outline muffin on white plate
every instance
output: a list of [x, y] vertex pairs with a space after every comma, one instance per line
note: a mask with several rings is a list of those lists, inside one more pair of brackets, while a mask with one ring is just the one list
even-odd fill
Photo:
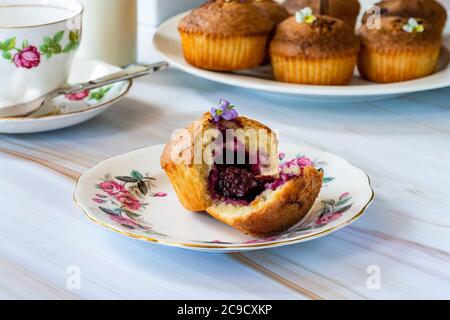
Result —
[[217, 71], [230, 71], [253, 68], [260, 65], [266, 56], [267, 43], [274, 27], [273, 21], [267, 14], [256, 8], [251, 0], [212, 0], [193, 10], [180, 21], [178, 28], [181, 39], [183, 54], [188, 63], [199, 68]]
[[345, 85], [349, 83], [353, 76], [360, 48], [359, 40], [347, 24], [335, 18], [323, 15], [314, 15], [311, 8], [305, 8], [297, 12], [296, 16], [286, 20], [278, 26], [270, 45], [270, 54], [275, 78], [279, 81], [302, 84], [317, 85]]
[[385, 83], [399, 82], [416, 79], [427, 76], [435, 72], [438, 62], [442, 45], [442, 39], [440, 30], [434, 27], [432, 23], [422, 19], [395, 17], [381, 17], [381, 28], [377, 29], [371, 28], [366, 24], [361, 27], [360, 36], [362, 47], [359, 59], [358, 67], [360, 72], [363, 77], [374, 82]]
[[[432, 0], [387, 0], [376, 3], [375, 6], [380, 8], [381, 17], [399, 17], [408, 18], [413, 17], [417, 19], [423, 19], [432, 22], [434, 28], [440, 32], [442, 32], [445, 27], [447, 19], [447, 10], [438, 1]], [[370, 16], [374, 14], [373, 10], [369, 9], [364, 15], [362, 21], [364, 25], [367, 22]]]
[[212, 109], [211, 113], [206, 113], [197, 121], [193, 123], [183, 132], [173, 138], [166, 146], [161, 158], [161, 164], [172, 184], [182, 205], [189, 211], [205, 211], [215, 218], [245, 233], [257, 236], [270, 236], [285, 230], [301, 221], [310, 210], [318, 196], [322, 186], [323, 172], [313, 167], [311, 162], [306, 163], [295, 160], [279, 165], [278, 142], [275, 133], [268, 127], [254, 120], [239, 115], [231, 104], [222, 99], [219, 107]]

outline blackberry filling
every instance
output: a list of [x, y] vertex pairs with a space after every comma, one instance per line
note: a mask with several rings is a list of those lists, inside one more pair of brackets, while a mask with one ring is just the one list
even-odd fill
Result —
[[[259, 154], [255, 164], [249, 164], [255, 161], [255, 159], [251, 159], [249, 152], [245, 150], [244, 154], [240, 154], [246, 148], [235, 139], [234, 144], [232, 148], [225, 146], [221, 152], [215, 155], [216, 161], [209, 176], [209, 184], [213, 197], [220, 198], [227, 202], [234, 202], [242, 204], [246, 204], [250, 203], [266, 189], [266, 185], [275, 182], [274, 178], [266, 176], [261, 176], [260, 163]], [[225, 159], [228, 161], [233, 158], [232, 164], [223, 164]], [[225, 132], [222, 128], [222, 136], [225, 137]], [[225, 140], [222, 142], [226, 145]]]
[[228, 166], [219, 166], [218, 178], [215, 190], [217, 194], [222, 196], [226, 199], [237, 200], [243, 200], [247, 202], [251, 202], [260, 194], [265, 190], [266, 179], [256, 176], [251, 172], [243, 168]]

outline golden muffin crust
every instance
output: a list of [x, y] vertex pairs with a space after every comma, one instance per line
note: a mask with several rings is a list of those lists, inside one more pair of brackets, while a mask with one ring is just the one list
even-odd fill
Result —
[[276, 32], [271, 44], [271, 54], [283, 55], [288, 57], [303, 56], [311, 59], [333, 57], [339, 57], [357, 54], [360, 47], [359, 40], [347, 24], [335, 18], [327, 16], [317, 15], [317, 19], [312, 24], [304, 23], [298, 23], [294, 17], [287, 19], [277, 27]]
[[286, 8], [281, 5], [275, 1], [273, 0], [253, 0], [253, 4], [264, 13], [268, 15], [274, 24], [277, 25], [286, 19], [290, 16], [289, 13]]
[[[168, 176], [175, 191], [181, 203], [187, 211], [204, 211], [213, 204], [213, 201], [208, 179], [212, 166], [202, 161], [196, 163], [195, 158], [196, 152], [200, 152], [200, 156], [203, 156], [205, 149], [211, 141], [203, 140], [205, 132], [210, 129], [217, 129], [218, 123], [214, 122], [211, 113], [204, 113], [200, 119], [190, 124], [187, 128], [187, 132], [180, 132], [175, 136], [172, 137], [170, 142], [166, 145], [160, 159], [161, 166]], [[221, 120], [219, 124], [224, 127], [231, 129], [256, 130], [266, 130], [268, 134], [268, 139], [263, 143], [258, 141], [259, 150], [267, 153], [271, 164], [266, 168], [268, 176], [278, 172], [278, 151], [277, 147], [278, 143], [276, 135], [271, 129], [257, 121], [241, 116], [240, 116], [232, 121]], [[196, 142], [200, 146], [200, 150], [196, 149]], [[190, 140], [185, 139], [188, 132]]]
[[399, 17], [385, 17], [381, 19], [381, 29], [370, 29], [367, 25], [363, 25], [360, 30], [360, 38], [363, 46], [373, 48], [380, 51], [384, 51], [420, 48], [439, 45], [442, 42], [440, 33], [436, 31], [430, 23], [422, 19], [417, 20], [424, 28], [424, 32], [407, 32], [402, 29], [408, 22], [409, 18]]
[[311, 167], [305, 167], [302, 175], [289, 181], [277, 191], [273, 192], [273, 196], [269, 199], [264, 199], [258, 198], [244, 210], [246, 213], [238, 214], [240, 208], [216, 203], [206, 210], [210, 215], [218, 220], [223, 222], [244, 233], [259, 237], [266, 237], [275, 235], [286, 230], [302, 220], [308, 213], [314, 204], [320, 193], [322, 187], [323, 177], [323, 172]]
[[358, 15], [361, 8], [360, 4], [358, 0], [286, 0], [283, 4], [288, 10], [290, 14], [295, 14], [295, 12], [302, 9], [306, 7], [310, 7], [313, 11], [313, 13], [318, 14], [333, 16]]
[[[396, 16], [401, 17], [410, 18], [410, 17], [426, 19], [433, 23], [440, 28], [443, 28], [447, 19], [447, 13], [445, 8], [441, 4], [434, 0], [410, 0], [406, 1], [402, 0], [390, 0], [377, 3], [375, 5], [380, 7], [382, 17]], [[372, 13], [366, 12], [363, 18], [363, 23], [365, 24]]]
[[240, 35], [247, 36], [268, 34], [272, 31], [274, 24], [268, 16], [255, 9], [252, 1], [226, 0], [210, 0], [198, 8], [194, 9], [191, 13], [182, 20], [179, 25], [179, 30], [183, 32], [209, 34], [223, 36], [233, 36]]
[[[167, 144], [161, 157], [161, 165], [163, 169], [167, 168], [169, 166], [174, 165], [173, 157], [173, 150], [177, 150], [178, 156], [177, 160], [182, 164], [187, 164], [191, 166], [194, 162], [194, 154], [192, 151], [194, 148], [194, 144], [197, 138], [203, 134], [207, 130], [217, 127], [213, 117], [210, 112], [206, 112], [197, 120], [193, 122], [188, 126], [186, 128], [192, 138], [189, 145], [184, 143], [182, 135], [174, 137], [171, 142]], [[220, 120], [220, 123], [227, 128], [231, 129], [250, 128], [256, 130], [265, 130], [270, 135], [276, 135], [270, 128], [255, 120], [242, 116], [240, 116], [231, 121]]]

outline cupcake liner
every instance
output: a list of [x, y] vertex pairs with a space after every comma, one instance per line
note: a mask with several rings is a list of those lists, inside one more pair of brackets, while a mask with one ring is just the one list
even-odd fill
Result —
[[218, 71], [228, 71], [252, 68], [258, 66], [263, 62], [266, 52], [266, 47], [268, 39], [268, 35], [247, 36], [223, 36], [209, 35], [194, 33], [187, 33], [180, 30], [183, 51], [186, 61], [190, 64], [200, 68]]
[[279, 81], [293, 83], [317, 85], [346, 85], [351, 81], [357, 61], [357, 55], [351, 56], [318, 59], [311, 59], [299, 57], [287, 57], [280, 55], [272, 54], [272, 62], [275, 78]]
[[374, 48], [367, 47], [363, 47], [360, 55], [358, 67], [360, 72], [363, 77], [371, 81], [382, 83], [388, 83], [404, 81], [415, 79], [427, 76], [433, 73], [436, 69], [438, 62], [440, 53], [441, 45], [431, 46], [433, 47], [416, 48], [407, 50], [378, 50]]

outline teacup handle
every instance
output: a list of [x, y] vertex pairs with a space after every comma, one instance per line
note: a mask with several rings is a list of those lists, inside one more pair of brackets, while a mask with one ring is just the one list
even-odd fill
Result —
[[77, 84], [66, 87], [59, 91], [58, 94], [70, 94], [80, 92], [86, 90], [91, 90], [95, 89], [111, 84], [132, 79], [138, 78], [163, 69], [167, 68], [169, 65], [165, 62], [159, 62], [154, 64], [146, 65], [142, 65], [138, 64], [129, 66], [116, 73], [114, 73], [104, 77], [84, 83]]

